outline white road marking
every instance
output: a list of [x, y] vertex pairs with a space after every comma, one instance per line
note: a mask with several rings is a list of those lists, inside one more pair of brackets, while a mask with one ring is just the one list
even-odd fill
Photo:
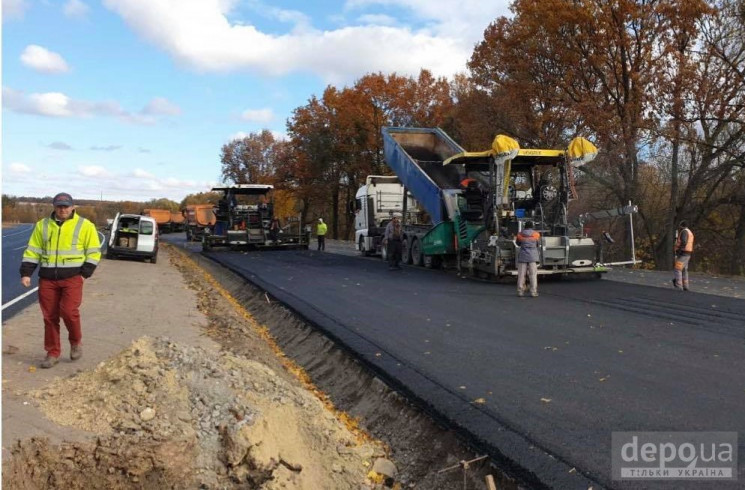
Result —
[[32, 294], [38, 290], [38, 287], [36, 287], [31, 290], [23, 294], [8, 302], [2, 306], [2, 310], [3, 310], [12, 305], [16, 303], [26, 297]]
[[17, 233], [13, 233], [6, 235], [2, 235], [3, 239], [4, 238], [17, 235], [22, 233], [26, 233], [32, 227], [30, 227], [21, 231], [15, 232]]

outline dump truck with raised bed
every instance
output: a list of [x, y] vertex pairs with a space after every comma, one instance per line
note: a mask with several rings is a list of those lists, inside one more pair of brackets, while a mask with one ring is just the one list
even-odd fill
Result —
[[269, 195], [274, 185], [260, 184], [237, 184], [232, 186], [216, 187], [211, 190], [223, 193], [215, 209], [215, 225], [205, 229], [202, 239], [202, 251], [210, 251], [216, 247], [228, 247], [232, 249], [289, 248], [308, 248], [309, 240], [309, 231], [303, 229], [301, 216], [288, 217], [283, 225], [274, 215], [274, 204]]
[[521, 149], [514, 139], [501, 135], [496, 137], [491, 149], [483, 152], [467, 152], [439, 128], [408, 128], [384, 127], [383, 132], [385, 161], [422, 209], [417, 223], [407, 222], [407, 200], [402, 201], [404, 239], [403, 258], [405, 263], [435, 267], [452, 264], [461, 272], [484, 278], [500, 278], [517, 275], [516, 259], [518, 248], [515, 238], [528, 221], [535, 222], [534, 228], [541, 233], [539, 274], [585, 274], [597, 277], [607, 270], [601, 265], [600, 244], [582, 234], [581, 228], [572, 226], [567, 217], [569, 201], [574, 192], [572, 168], [593, 159], [598, 150], [584, 138], [574, 139], [567, 150]]
[[214, 212], [214, 204], [192, 204], [188, 205], [181, 211], [185, 221], [184, 225], [187, 241], [201, 241], [206, 230], [215, 225], [216, 219]]

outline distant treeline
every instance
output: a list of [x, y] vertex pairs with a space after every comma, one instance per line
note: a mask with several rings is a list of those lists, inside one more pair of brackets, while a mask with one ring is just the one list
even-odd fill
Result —
[[[77, 212], [91, 221], [99, 227], [104, 227], [109, 219], [114, 218], [118, 212], [139, 214], [148, 208], [166, 209], [176, 212], [180, 212], [181, 204], [164, 198], [151, 200], [145, 202], [129, 201], [121, 201], [75, 200]], [[2, 219], [4, 224], [15, 223], [33, 223], [44, 217], [48, 216], [53, 212], [52, 196], [41, 197], [16, 197], [2, 194]]]

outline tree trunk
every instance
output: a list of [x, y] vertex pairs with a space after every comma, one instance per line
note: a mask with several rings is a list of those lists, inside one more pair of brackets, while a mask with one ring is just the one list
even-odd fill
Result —
[[338, 239], [339, 219], [339, 200], [340, 186], [338, 183], [338, 179], [337, 177], [332, 195], [332, 235], [334, 239]]
[[730, 265], [730, 273], [734, 275], [745, 275], [745, 204], [740, 206], [740, 215], [736, 226], [732, 259]]

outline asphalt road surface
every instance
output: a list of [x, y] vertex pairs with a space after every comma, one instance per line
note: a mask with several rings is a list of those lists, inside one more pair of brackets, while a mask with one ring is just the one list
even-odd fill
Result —
[[8, 319], [19, 312], [27, 306], [35, 302], [37, 298], [36, 290], [38, 286], [38, 278], [36, 274], [32, 277], [32, 282], [30, 288], [24, 288], [20, 283], [19, 270], [23, 253], [27, 245], [30, 234], [33, 228], [33, 224], [23, 224], [2, 229], [2, 315], [4, 319]]
[[[393, 272], [379, 259], [310, 251], [217, 252], [207, 255], [247, 278], [350, 348], [389, 381], [416, 398], [433, 413], [467, 432], [477, 443], [516, 466], [527, 481], [562, 488], [585, 488], [593, 484], [622, 488], [631, 486], [611, 479], [611, 433], [615, 431], [739, 431], [741, 456], [745, 449], [745, 300], [602, 280], [541, 282], [539, 298], [517, 298], [514, 284], [501, 285], [462, 279], [450, 272], [409, 267]], [[739, 464], [739, 481], [745, 481], [745, 465]], [[656, 488], [680, 488], [679, 482]]]

